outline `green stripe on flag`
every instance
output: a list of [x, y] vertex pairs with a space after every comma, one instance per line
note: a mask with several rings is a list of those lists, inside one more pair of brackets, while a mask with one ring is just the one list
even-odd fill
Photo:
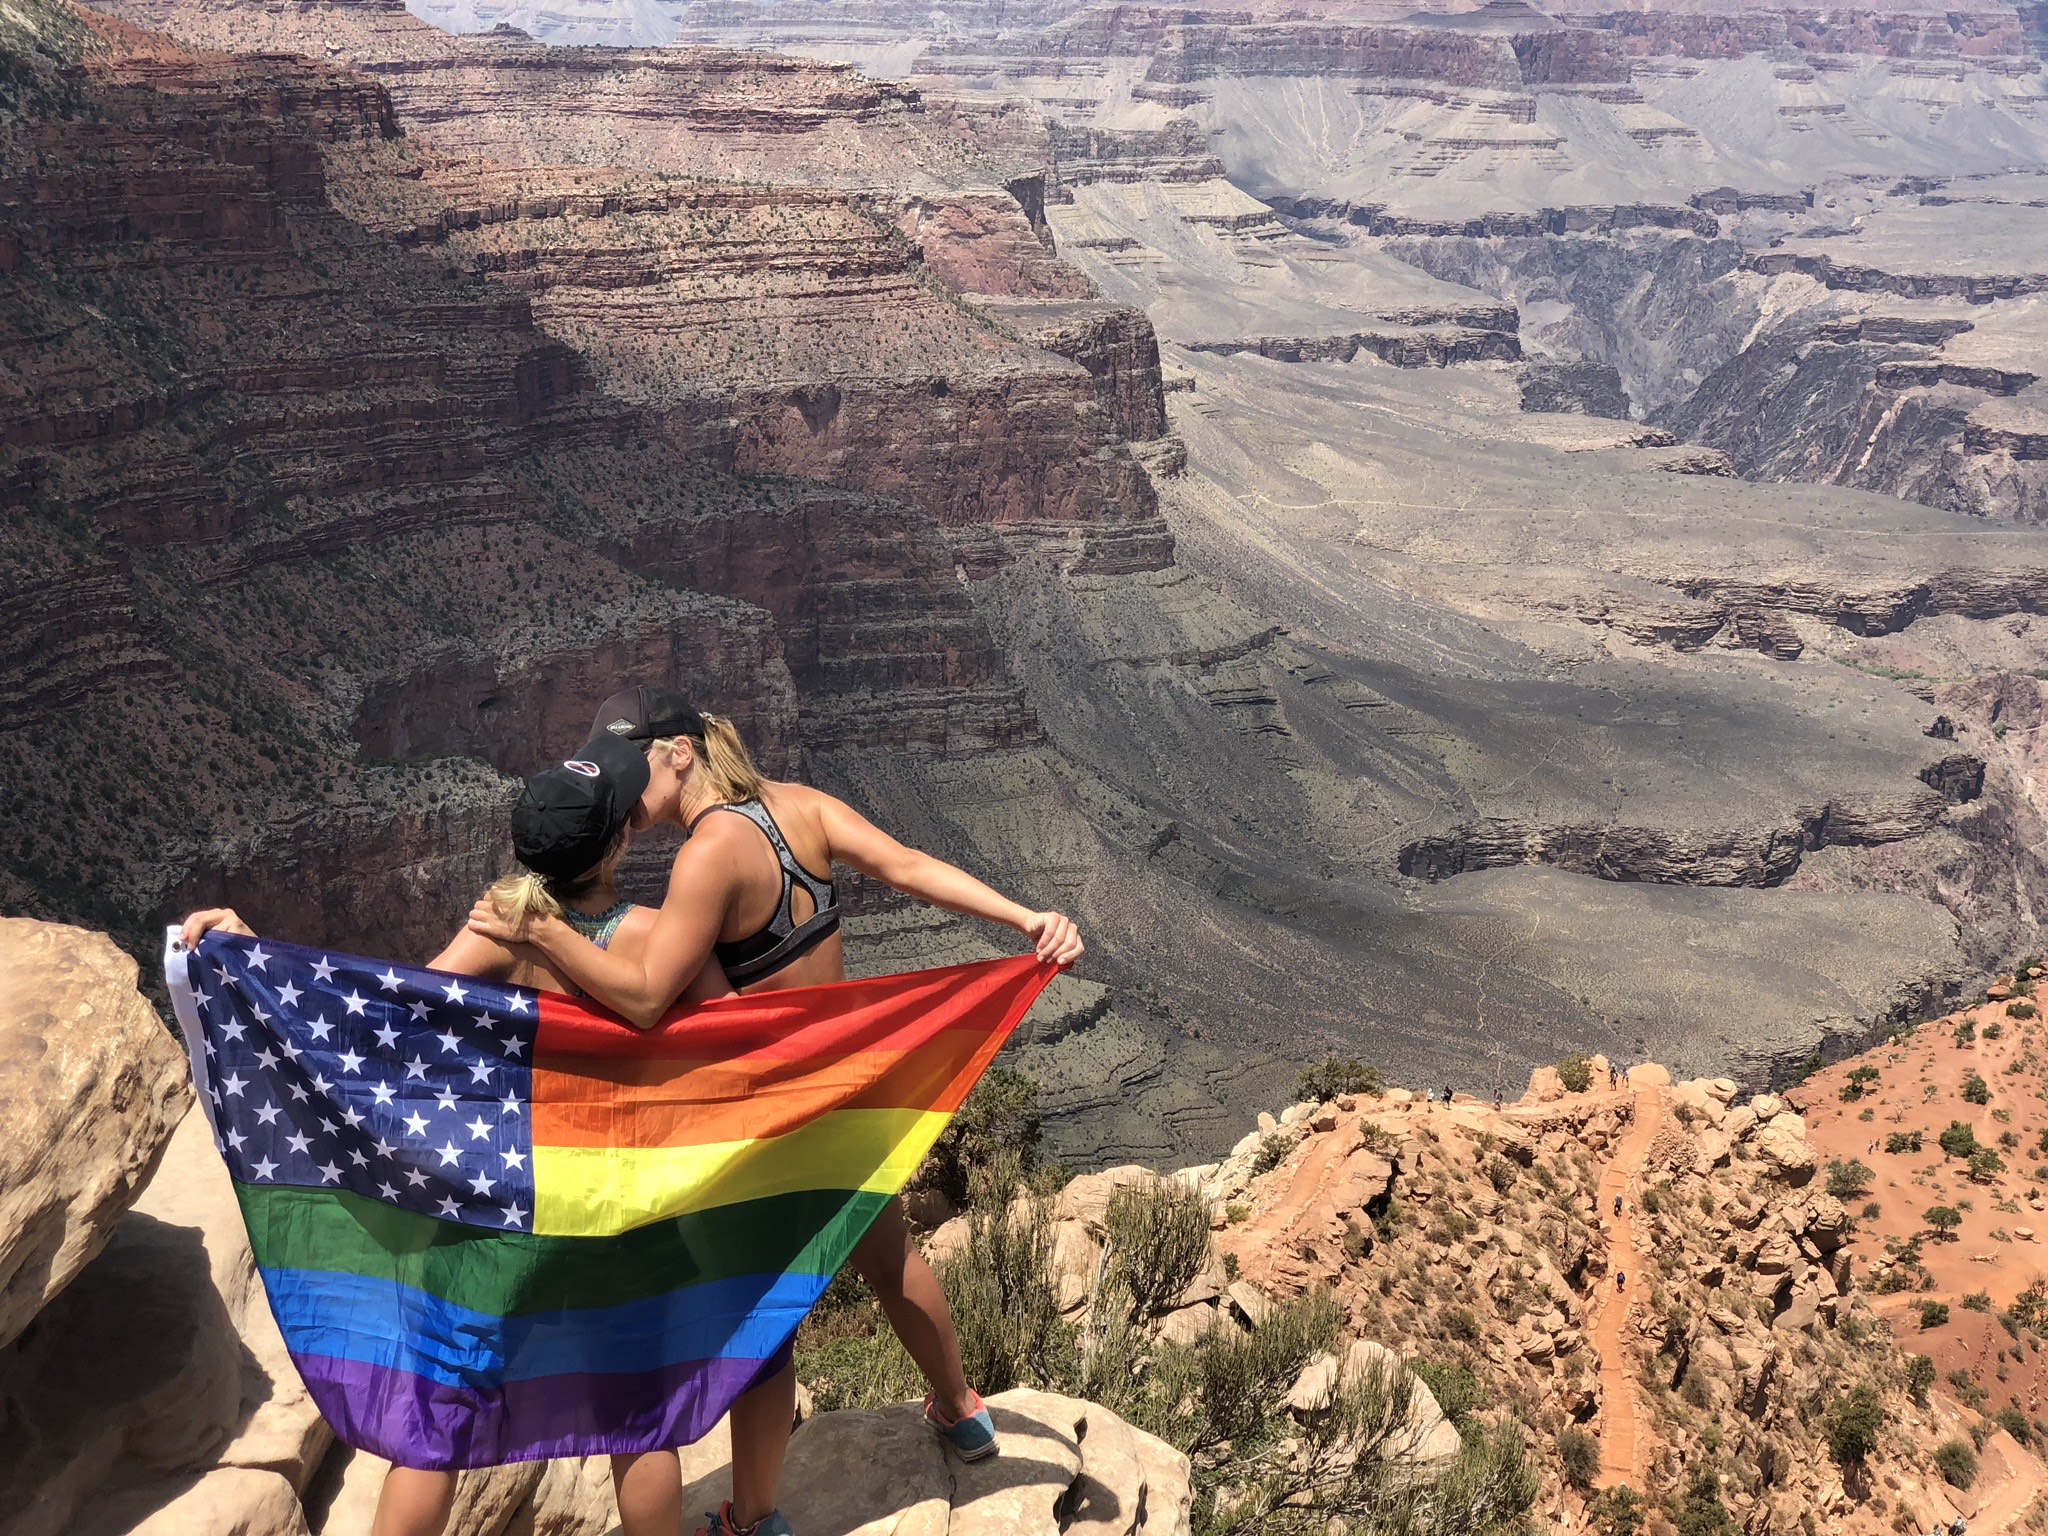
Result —
[[508, 1316], [555, 1310], [609, 1307], [712, 1280], [787, 1272], [829, 1274], [836, 1270], [890, 1197], [842, 1189], [803, 1191], [699, 1212], [600, 1238], [562, 1238], [476, 1227], [405, 1211], [344, 1191], [236, 1184], [257, 1264], [264, 1269], [323, 1270], [392, 1279], [480, 1313]]

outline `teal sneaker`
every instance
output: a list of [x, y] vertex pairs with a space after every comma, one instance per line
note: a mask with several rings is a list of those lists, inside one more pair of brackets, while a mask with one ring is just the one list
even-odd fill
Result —
[[774, 1511], [751, 1526], [740, 1525], [733, 1519], [731, 1502], [727, 1501], [715, 1512], [706, 1512], [707, 1525], [698, 1529], [696, 1536], [793, 1536], [792, 1526], [780, 1511]]
[[926, 1422], [950, 1445], [963, 1461], [974, 1462], [995, 1454], [999, 1447], [991, 1416], [977, 1392], [973, 1398], [974, 1407], [971, 1413], [956, 1421], [948, 1421], [939, 1413], [934, 1396], [928, 1396], [924, 1411]]

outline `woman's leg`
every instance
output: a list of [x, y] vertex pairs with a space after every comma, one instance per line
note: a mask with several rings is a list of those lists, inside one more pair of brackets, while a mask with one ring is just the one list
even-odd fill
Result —
[[743, 1528], [752, 1526], [777, 1509], [779, 1480], [795, 1417], [796, 1377], [792, 1360], [785, 1358], [780, 1370], [753, 1386], [735, 1402], [731, 1411], [732, 1467], [733, 1474], [732, 1519]]
[[947, 1298], [932, 1270], [915, 1245], [899, 1199], [890, 1199], [850, 1258], [850, 1265], [875, 1294], [897, 1336], [932, 1387], [937, 1408], [949, 1420], [962, 1419], [976, 1410], [976, 1398], [965, 1377], [961, 1353]]
[[611, 1468], [623, 1536], [678, 1536], [681, 1525], [681, 1485], [679, 1459], [673, 1449], [611, 1457]]
[[424, 1470], [392, 1466], [382, 1486], [372, 1524], [372, 1536], [441, 1536], [452, 1507], [458, 1475], [453, 1472]]

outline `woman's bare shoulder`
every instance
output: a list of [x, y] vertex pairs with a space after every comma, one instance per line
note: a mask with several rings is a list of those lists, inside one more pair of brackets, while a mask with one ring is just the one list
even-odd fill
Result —
[[658, 909], [635, 904], [619, 922], [607, 947], [611, 952], [630, 957], [637, 957], [643, 952], [655, 925]]

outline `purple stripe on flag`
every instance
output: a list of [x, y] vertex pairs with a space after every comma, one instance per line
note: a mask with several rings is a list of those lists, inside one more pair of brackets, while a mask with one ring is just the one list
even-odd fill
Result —
[[318, 1408], [343, 1441], [400, 1465], [428, 1469], [461, 1469], [548, 1458], [643, 1452], [687, 1445], [705, 1435], [748, 1388], [778, 1371], [790, 1359], [787, 1347], [770, 1360], [716, 1359], [632, 1374], [577, 1373], [512, 1382], [492, 1393], [454, 1387], [391, 1368], [322, 1356], [299, 1356], [294, 1359]]

